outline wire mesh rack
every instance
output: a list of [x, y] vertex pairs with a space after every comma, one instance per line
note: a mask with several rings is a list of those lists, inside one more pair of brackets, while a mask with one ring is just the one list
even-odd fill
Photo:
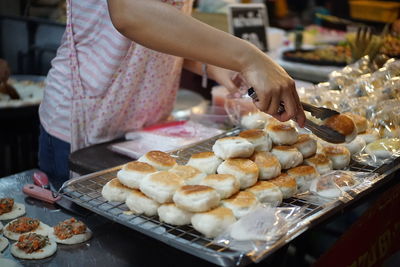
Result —
[[[205, 237], [189, 225], [181, 226], [175, 226], [164, 223], [159, 220], [157, 216], [134, 215], [124, 203], [118, 202], [109, 202], [104, 199], [101, 194], [102, 187], [110, 180], [116, 177], [116, 175], [121, 166], [117, 167], [80, 177], [69, 181], [64, 190], [64, 196], [81, 206], [110, 219], [188, 253], [201, 258], [218, 265], [223, 266], [243, 266], [255, 261], [249, 255], [249, 251], [239, 251], [229, 247], [213, 243], [213, 240]], [[281, 207], [300, 207], [304, 210], [301, 227], [296, 228], [296, 230], [282, 237], [269, 247], [257, 261], [261, 260], [308, 229], [311, 224], [322, 217], [327, 215], [346, 202], [342, 200], [328, 201], [325, 202], [320, 199], [314, 201], [310, 198], [294, 197], [283, 201]], [[189, 147], [171, 153], [177, 160], [178, 164], [185, 164], [192, 154], [205, 151], [209, 151], [214, 143], [218, 138], [237, 135], [241, 130], [236, 128], [223, 134]], [[379, 173], [371, 183], [377, 182], [399, 166], [399, 162], [388, 167], [383, 166], [378, 168], [360, 164], [356, 162], [352, 161], [349, 167], [351, 171], [374, 172]], [[353, 197], [372, 186], [360, 187], [348, 192]]]

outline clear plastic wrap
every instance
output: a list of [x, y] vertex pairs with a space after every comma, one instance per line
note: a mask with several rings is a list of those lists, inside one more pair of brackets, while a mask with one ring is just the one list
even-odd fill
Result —
[[350, 201], [353, 197], [347, 192], [351, 190], [356, 191], [359, 188], [364, 188], [370, 186], [371, 182], [377, 175], [372, 173], [360, 172], [345, 171], [339, 170], [341, 171], [333, 171], [326, 174], [320, 176], [320, 178], [313, 181], [310, 187], [310, 192], [322, 198], [333, 199], [339, 199], [345, 202]]
[[214, 239], [214, 243], [224, 246], [228, 246], [232, 249], [245, 252], [254, 262], [258, 262], [269, 248], [281, 239], [291, 235], [306, 223], [300, 219], [305, 215], [305, 208], [297, 207], [273, 207], [266, 205], [262, 205], [245, 216], [233, 224], [221, 235]]
[[390, 162], [394, 160], [395, 158], [400, 156], [400, 138], [383, 138], [385, 139], [380, 139], [373, 142], [367, 145], [365, 149], [359, 153], [353, 155], [353, 160], [369, 166], [378, 167], [382, 165]]

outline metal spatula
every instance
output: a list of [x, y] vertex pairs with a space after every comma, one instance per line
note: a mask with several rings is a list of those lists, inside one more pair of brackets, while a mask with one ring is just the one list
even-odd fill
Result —
[[[306, 128], [315, 134], [315, 135], [324, 140], [331, 143], [341, 143], [345, 142], [345, 136], [336, 131], [331, 128], [324, 125], [319, 125], [307, 119], [306, 118], [305, 124], [305, 128]], [[303, 109], [310, 112], [312, 116], [317, 118], [323, 120], [330, 117], [334, 115], [341, 114], [334, 110], [329, 109], [321, 107], [317, 107], [306, 103], [301, 102]], [[248, 94], [255, 102], [257, 99], [257, 95], [254, 89], [250, 88], [248, 90]], [[278, 114], [284, 112], [285, 108], [282, 103], [279, 109]]]

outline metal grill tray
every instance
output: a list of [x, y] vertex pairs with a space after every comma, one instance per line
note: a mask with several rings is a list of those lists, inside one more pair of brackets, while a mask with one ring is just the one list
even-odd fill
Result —
[[[159, 221], [157, 216], [134, 215], [130, 213], [128, 207], [123, 203], [106, 201], [101, 195], [102, 187], [110, 180], [116, 177], [116, 173], [122, 166], [113, 168], [76, 178], [67, 182], [64, 191], [64, 196], [77, 204], [112, 220], [195, 256], [221, 266], [243, 266], [252, 262], [248, 251], [237, 251], [229, 247], [214, 244], [211, 239], [206, 238], [189, 225], [181, 226], [173, 226]], [[314, 225], [333, 214], [350, 202], [343, 199], [324, 203], [319, 199], [314, 202], [310, 198], [304, 199], [294, 197], [283, 201], [281, 207], [302, 207], [306, 210], [300, 227], [278, 240], [260, 257], [256, 259], [257, 263]], [[236, 128], [230, 131], [190, 147], [171, 153], [176, 159], [179, 164], [185, 164], [193, 153], [209, 151], [216, 140], [222, 137], [239, 135], [240, 129]], [[399, 157], [396, 161], [378, 168], [362, 165], [355, 162], [350, 163], [350, 170], [356, 171], [373, 172], [380, 174], [371, 182], [374, 184], [380, 181], [399, 167]], [[372, 190], [370, 186], [365, 187], [347, 192], [354, 199]]]

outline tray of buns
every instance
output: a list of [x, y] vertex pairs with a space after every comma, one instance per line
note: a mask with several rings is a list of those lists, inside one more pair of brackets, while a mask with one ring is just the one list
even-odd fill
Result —
[[[353, 200], [371, 191], [374, 185], [396, 170], [399, 166], [398, 162], [375, 167], [370, 166], [351, 160], [344, 169], [350, 172], [377, 173], [367, 182], [346, 190], [345, 195], [334, 199], [321, 198], [308, 194], [295, 194], [291, 188], [285, 188], [287, 179], [309, 169], [324, 171], [325, 166], [319, 158], [314, 159], [317, 148], [311, 153], [309, 147], [304, 149], [304, 143], [311, 142], [307, 136], [300, 134], [294, 146], [298, 149], [296, 153], [282, 146], [271, 146], [281, 137], [270, 131], [269, 135], [274, 138], [274, 142], [265, 139], [264, 130], [248, 130], [244, 132], [242, 128], [235, 128], [220, 135], [186, 148], [171, 153], [166, 157], [163, 152], [149, 152], [135, 162], [76, 178], [67, 182], [63, 192], [64, 196], [81, 206], [112, 220], [195, 256], [221, 266], [241, 266], [260, 261], [311, 227], [336, 213]], [[255, 195], [259, 198], [258, 191], [266, 181], [257, 181], [258, 177], [262, 177], [282, 189], [277, 200], [270, 190], [266, 202], [270, 197], [275, 201], [279, 201], [279, 207], [302, 207], [301, 223], [271, 244], [255, 257], [253, 251], [245, 251], [229, 245], [215, 242], [216, 233], [212, 226], [216, 224], [222, 225], [231, 223], [226, 212], [227, 208], [235, 221], [240, 210], [235, 207], [235, 202], [233, 198], [247, 194]], [[289, 170], [282, 174], [270, 166], [276, 156]], [[256, 180], [248, 185], [253, 164], [263, 163], [267, 164], [257, 172]], [[231, 173], [239, 179], [237, 190], [233, 192], [231, 186], [227, 189], [226, 184], [230, 184]], [[206, 196], [208, 202], [201, 206], [192, 199], [193, 193], [197, 196]], [[198, 172], [188, 174], [185, 165], [205, 173], [202, 177]], [[179, 182], [178, 176], [183, 173], [187, 176], [183, 187]], [[224, 187], [215, 188], [216, 180], [224, 178]], [[239, 174], [231, 171], [238, 166], [247, 173]], [[224, 194], [227, 199], [221, 200], [222, 205], [214, 204], [215, 198], [222, 199]], [[151, 173], [140, 180], [140, 187], [137, 174]], [[204, 221], [204, 205], [213, 210], [205, 212], [208, 217]], [[271, 152], [254, 152], [254, 147]], [[248, 151], [248, 143], [254, 141], [252, 150]], [[240, 150], [230, 149], [232, 141]], [[281, 158], [282, 154], [293, 159], [288, 161]], [[295, 162], [299, 156], [309, 159]], [[263, 142], [256, 142], [254, 138], [261, 138]], [[226, 160], [216, 160], [215, 155]], [[293, 128], [282, 127], [290, 132]], [[137, 188], [130, 191], [126, 186]], [[297, 166], [302, 162], [308, 166]], [[126, 191], [128, 197], [121, 197]], [[236, 159], [241, 156], [248, 159]], [[186, 218], [189, 213], [192, 219]], [[279, 174], [278, 178], [270, 178]], [[159, 184], [162, 180], [167, 182]], [[296, 191], [298, 186], [295, 181]]]

